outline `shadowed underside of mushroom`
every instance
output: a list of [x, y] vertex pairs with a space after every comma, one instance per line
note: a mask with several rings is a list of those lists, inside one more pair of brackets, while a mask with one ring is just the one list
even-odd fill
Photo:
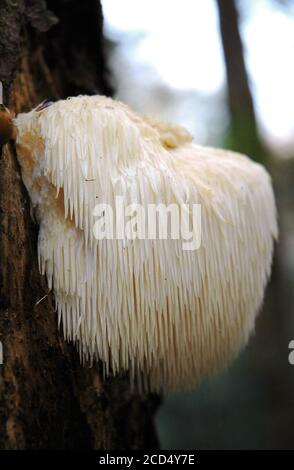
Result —
[[[90, 97], [82, 96], [62, 101], [18, 116], [15, 121], [17, 132], [17, 151], [23, 177], [40, 227], [38, 245], [40, 269], [47, 277], [49, 287], [53, 289], [59, 319], [66, 339], [77, 343], [83, 361], [103, 360], [106, 375], [128, 369], [132, 382], [142, 379], [149, 390], [169, 390], [193, 386], [201, 379], [222, 369], [246, 343], [263, 299], [265, 286], [270, 273], [274, 240], [277, 236], [276, 209], [269, 175], [262, 166], [239, 154], [194, 145], [187, 131], [159, 120], [139, 116], [122, 103], [100, 96]], [[137, 204], [144, 208], [151, 204], [201, 205], [201, 246], [196, 250], [184, 250], [182, 239], [97, 239], [94, 235], [94, 209], [98, 202], [116, 210], [115, 201], [119, 195], [124, 205]]]

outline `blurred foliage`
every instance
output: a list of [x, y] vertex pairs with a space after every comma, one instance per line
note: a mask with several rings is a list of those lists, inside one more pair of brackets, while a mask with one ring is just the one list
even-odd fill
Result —
[[254, 124], [252, 124], [252, 120], [244, 115], [241, 120], [240, 118], [237, 125], [233, 124], [229, 125], [223, 137], [223, 145], [225, 148], [233, 150], [247, 155], [258, 162], [263, 164], [267, 164], [269, 159], [269, 153], [263, 144], [259, 136], [256, 132], [256, 128]]

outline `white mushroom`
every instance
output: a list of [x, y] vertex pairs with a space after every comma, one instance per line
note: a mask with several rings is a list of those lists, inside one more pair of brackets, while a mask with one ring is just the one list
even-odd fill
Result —
[[[265, 286], [270, 273], [274, 240], [277, 236], [276, 209], [269, 175], [262, 166], [239, 154], [194, 145], [188, 132], [181, 128], [137, 115], [124, 104], [101, 96], [81, 96], [57, 102], [46, 108], [19, 115], [15, 121], [17, 129], [17, 151], [24, 182], [28, 190], [40, 226], [38, 249], [41, 274], [46, 274], [49, 287], [53, 289], [59, 318], [66, 339], [76, 343], [84, 360], [101, 359], [107, 374], [128, 370], [132, 381], [143, 381], [150, 390], [167, 390], [190, 387], [206, 376], [210, 376], [224, 367], [247, 342], [263, 299]], [[107, 239], [97, 240], [93, 232], [97, 202], [107, 204], [116, 212], [115, 199], [121, 196], [124, 206], [135, 202], [146, 208], [148, 204], [201, 204], [201, 246], [195, 250], [184, 250], [182, 239]]]

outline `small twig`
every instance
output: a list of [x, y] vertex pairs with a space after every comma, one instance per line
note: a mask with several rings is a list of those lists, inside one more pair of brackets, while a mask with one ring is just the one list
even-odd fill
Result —
[[35, 306], [39, 305], [46, 297], [48, 297], [49, 294], [45, 294], [44, 296], [35, 303]]

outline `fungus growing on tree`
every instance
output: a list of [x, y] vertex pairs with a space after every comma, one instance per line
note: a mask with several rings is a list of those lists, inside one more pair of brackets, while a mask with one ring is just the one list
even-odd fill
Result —
[[[46, 275], [49, 287], [53, 289], [59, 319], [65, 338], [77, 344], [82, 359], [86, 361], [101, 360], [106, 374], [130, 371], [131, 382], [143, 380], [149, 390], [168, 390], [189, 387], [220, 370], [232, 359], [247, 342], [263, 299], [265, 286], [270, 273], [274, 240], [277, 235], [275, 202], [269, 176], [263, 167], [240, 154], [194, 145], [188, 131], [155, 119], [141, 117], [124, 104], [99, 96], [80, 96], [38, 108], [16, 117], [17, 139], [17, 152], [23, 178], [39, 225], [38, 252], [41, 273]], [[188, 221], [192, 221], [192, 204], [201, 205], [201, 224], [198, 216], [197, 230], [201, 227], [201, 242], [196, 249], [183, 249], [183, 239], [169, 237], [165, 239], [135, 238], [96, 238], [95, 229], [98, 202], [116, 211], [115, 201], [119, 196], [125, 207], [134, 203], [143, 207], [160, 204], [188, 207]], [[114, 228], [120, 229], [120, 218]]]

